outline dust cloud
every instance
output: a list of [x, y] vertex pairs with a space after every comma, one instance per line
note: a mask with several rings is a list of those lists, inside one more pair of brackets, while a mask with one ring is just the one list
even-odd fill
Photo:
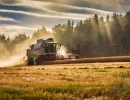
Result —
[[66, 47], [65, 46], [61, 46], [58, 52], [59, 55], [63, 55], [65, 57], [69, 57], [67, 56], [72, 54], [70, 53], [68, 53], [68, 51]]
[[[33, 44], [37, 42], [37, 41], [36, 37], [35, 39], [30, 38], [32, 39], [28, 39], [19, 43], [10, 45], [9, 46], [5, 44], [0, 41], [0, 56], [1, 54], [0, 59], [0, 67], [6, 67], [15, 66], [19, 66], [26, 65], [27, 59], [27, 55], [26, 57], [27, 50], [31, 44]], [[57, 54], [59, 55], [63, 55], [64, 57], [68, 57], [69, 54], [70, 56], [70, 54], [65, 46], [61, 45], [59, 49], [58, 50]], [[44, 38], [46, 39], [49, 38], [53, 38], [55, 42], [57, 42], [57, 38], [56, 40], [53, 35], [49, 36], [45, 36]], [[40, 38], [37, 39], [42, 39], [42, 37]]]
[[[22, 58], [22, 56], [14, 55], [16, 56], [13, 56], [5, 60], [0, 60], [0, 67], [8, 67], [20, 65], [18, 66], [23, 65], [24, 65], [26, 61], [26, 58]], [[25, 60], [24, 61], [24, 59], [25, 59]]]
[[5, 67], [14, 66], [21, 65], [25, 64], [25, 63], [27, 59], [26, 55], [26, 51], [29, 47], [29, 45], [30, 45], [32, 41], [27, 41], [29, 40], [22, 42], [17, 44], [17, 45], [10, 47], [3, 46], [0, 51], [0, 56], [1, 54], [0, 61], [0, 67]]

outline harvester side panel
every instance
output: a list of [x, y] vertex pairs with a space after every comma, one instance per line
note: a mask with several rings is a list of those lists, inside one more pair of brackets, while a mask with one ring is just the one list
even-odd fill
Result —
[[29, 49], [27, 49], [27, 57], [30, 58], [37, 58], [38, 56], [33, 50]]

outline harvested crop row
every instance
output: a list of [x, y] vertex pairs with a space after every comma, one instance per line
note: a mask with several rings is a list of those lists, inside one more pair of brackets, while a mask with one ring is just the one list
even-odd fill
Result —
[[129, 62], [130, 60], [130, 56], [119, 56], [117, 57], [104, 57], [90, 58], [86, 58], [71, 60], [63, 60], [51, 61], [47, 61], [43, 63], [45, 64], [67, 64], [80, 63], [90, 63], [103, 62]]

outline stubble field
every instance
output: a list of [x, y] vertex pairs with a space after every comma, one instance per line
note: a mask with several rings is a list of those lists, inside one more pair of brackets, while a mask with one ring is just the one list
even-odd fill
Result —
[[121, 63], [98, 63], [70, 64], [49, 65], [35, 66], [26, 66], [8, 67], [0, 68], [0, 100], [129, 100], [130, 98], [130, 63], [128, 62], [123, 63], [119, 62]]

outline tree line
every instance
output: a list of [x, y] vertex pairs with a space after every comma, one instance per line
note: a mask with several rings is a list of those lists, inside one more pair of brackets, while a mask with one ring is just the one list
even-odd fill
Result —
[[[115, 13], [114, 12], [112, 16], [107, 15], [107, 17], [106, 18], [102, 17], [99, 17], [99, 16], [95, 14], [92, 18], [89, 18], [85, 20], [81, 20], [76, 23], [73, 21], [68, 20], [67, 23], [62, 24], [58, 24], [56, 25], [52, 28], [52, 32], [47, 31], [45, 27], [44, 26], [40, 29], [37, 30], [32, 36], [33, 37], [28, 37], [25, 33], [23, 34], [19, 34], [12, 39], [9, 38], [11, 37], [6, 38], [4, 34], [0, 35], [0, 43], [1, 47], [0, 49], [7, 53], [11, 50], [13, 51], [15, 49], [14, 47], [18, 44], [25, 41], [29, 41], [36, 40], [42, 38], [46, 38], [53, 37], [55, 40], [56, 41], [61, 44], [67, 48], [68, 52], [79, 54], [82, 57], [86, 57], [105, 56], [112, 56], [129, 55], [130, 47], [130, 11], [129, 11], [125, 13], [127, 14], [122, 15], [122, 14]], [[7, 50], [3, 50], [3, 48], [5, 49]]]

